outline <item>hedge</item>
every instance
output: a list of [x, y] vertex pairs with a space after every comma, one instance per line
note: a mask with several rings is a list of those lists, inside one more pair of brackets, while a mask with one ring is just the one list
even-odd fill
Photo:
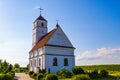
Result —
[[8, 74], [0, 74], [0, 80], [14, 80], [14, 77]]

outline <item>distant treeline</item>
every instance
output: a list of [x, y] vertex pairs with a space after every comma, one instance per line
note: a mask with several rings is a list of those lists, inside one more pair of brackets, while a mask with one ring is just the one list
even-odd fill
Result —
[[115, 64], [117, 65], [113, 64], [115, 65], [94, 65], [82, 66], [78, 66], [85, 70], [104, 70], [102, 69], [109, 71], [120, 71], [120, 64]]

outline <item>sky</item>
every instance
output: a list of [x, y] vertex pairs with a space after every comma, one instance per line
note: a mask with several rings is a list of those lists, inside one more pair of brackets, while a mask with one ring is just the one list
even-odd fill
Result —
[[85, 65], [106, 64], [120, 64], [120, 1], [118, 0], [0, 0], [0, 59], [5, 60], [6, 60], [12, 64], [17, 63], [18, 63], [22, 66], [26, 66], [28, 64], [29, 56], [29, 52], [32, 47], [32, 35], [33, 23], [35, 19], [40, 15], [39, 10], [36, 8], [40, 7], [43, 9], [42, 14], [42, 15], [48, 22], [48, 29], [49, 31], [53, 29], [57, 23], [56, 20], [59, 20], [59, 24], [72, 43], [75, 48], [75, 64], [78, 65]]

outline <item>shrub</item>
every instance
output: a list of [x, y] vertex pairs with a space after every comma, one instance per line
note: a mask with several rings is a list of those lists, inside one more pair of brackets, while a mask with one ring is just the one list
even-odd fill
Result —
[[13, 69], [16, 71], [14, 72], [20, 72], [20, 69], [18, 68]]
[[106, 77], [108, 74], [109, 73], [105, 70], [102, 70], [101, 69], [100, 74], [102, 77]]
[[0, 80], [3, 80], [4, 78], [4, 74], [0, 74]]
[[81, 74], [85, 74], [84, 70], [82, 68], [78, 67], [74, 67], [72, 68], [72, 72], [74, 75]]
[[13, 77], [15, 76], [15, 71], [13, 70], [10, 72]]
[[23, 72], [25, 71], [21, 68], [19, 68], [20, 73], [21, 72]]
[[7, 74], [0, 74], [0, 80], [13, 80], [13, 77], [11, 75]]
[[13, 77], [11, 75], [5, 74], [4, 79], [5, 80], [13, 80]]
[[37, 80], [40, 80], [44, 77], [42, 73], [38, 73], [40, 74], [37, 74]]
[[58, 77], [54, 74], [48, 74], [45, 79], [46, 80], [58, 80]]
[[92, 79], [97, 79], [102, 77], [98, 74], [91, 74], [90, 72], [89, 77]]
[[102, 77], [99, 75], [97, 70], [95, 70], [90, 73], [88, 73], [90, 77], [90, 78], [95, 79]]
[[96, 70], [95, 70], [91, 72], [91, 74], [98, 75], [98, 71]]
[[45, 74], [46, 73], [46, 69], [42, 69], [41, 72], [41, 73]]
[[15, 75], [15, 73], [9, 72], [8, 71], [7, 75], [11, 75], [13, 78]]
[[83, 74], [81, 75], [77, 75], [72, 78], [72, 80], [90, 80], [90, 77], [87, 75]]
[[63, 78], [70, 78], [72, 76], [71, 72], [66, 69], [67, 68], [62, 68], [61, 70], [56, 72], [57, 75]]
[[34, 72], [32, 71], [30, 71], [29, 73], [30, 77]]
[[61, 75], [61, 71], [59, 69], [56, 73], [56, 75]]
[[33, 78], [37, 78], [37, 73], [33, 73], [32, 76]]

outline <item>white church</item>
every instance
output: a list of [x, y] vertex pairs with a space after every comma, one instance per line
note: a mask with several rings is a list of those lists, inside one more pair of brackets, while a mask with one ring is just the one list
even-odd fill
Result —
[[49, 32], [48, 31], [47, 22], [48, 24], [47, 20], [40, 15], [34, 22], [33, 25], [34, 25], [33, 27], [32, 44], [32, 48], [29, 53], [29, 70], [32, 71], [37, 72], [35, 73], [39, 72], [40, 69], [45, 69], [50, 71], [50, 73], [54, 73], [62, 68], [65, 68], [71, 71], [71, 68], [75, 66], [75, 60], [74, 51], [75, 49], [66, 35], [58, 24], [59, 23], [57, 23], [55, 28]]

